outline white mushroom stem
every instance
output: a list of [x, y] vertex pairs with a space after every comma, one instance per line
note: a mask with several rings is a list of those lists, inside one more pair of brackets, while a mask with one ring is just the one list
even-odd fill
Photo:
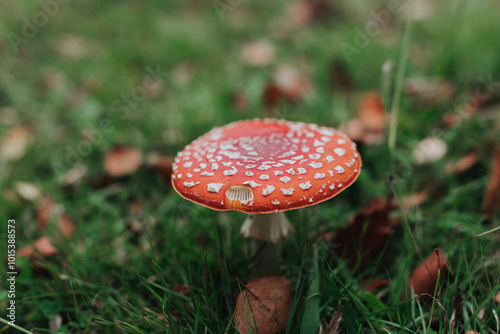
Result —
[[261, 214], [252, 214], [248, 215], [241, 229], [241, 234], [245, 237], [267, 242], [277, 243], [281, 237], [287, 237], [293, 229], [288, 220], [283, 212], [277, 212], [279, 213]]
[[278, 242], [283, 237], [287, 237], [293, 229], [288, 220], [283, 212], [278, 213], [264, 214], [252, 214], [248, 215], [241, 229], [241, 232], [245, 238], [253, 238], [252, 247], [254, 252], [260, 251], [255, 259], [257, 272], [261, 275], [272, 273], [279, 262], [281, 258], [281, 248]]

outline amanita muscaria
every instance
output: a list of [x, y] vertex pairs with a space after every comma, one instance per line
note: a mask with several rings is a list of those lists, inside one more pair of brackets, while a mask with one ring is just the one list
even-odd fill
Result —
[[245, 212], [249, 214], [241, 229], [243, 235], [250, 238], [275, 243], [282, 237], [286, 237], [292, 229], [283, 211], [305, 207], [325, 201], [335, 196], [354, 182], [359, 175], [362, 163], [355, 144], [345, 135], [335, 129], [312, 124], [273, 119], [254, 119], [234, 122], [214, 129], [194, 141], [178, 154], [173, 165], [172, 183], [174, 188], [182, 197], [215, 210], [233, 210]]

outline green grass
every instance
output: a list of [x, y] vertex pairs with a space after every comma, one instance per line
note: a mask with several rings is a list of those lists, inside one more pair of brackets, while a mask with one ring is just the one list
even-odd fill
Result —
[[[49, 322], [57, 313], [63, 320], [60, 333], [237, 333], [231, 321], [239, 285], [226, 268], [226, 262], [242, 282], [255, 278], [250, 245], [238, 232], [245, 214], [234, 212], [215, 212], [182, 199], [159, 176], [144, 167], [131, 176], [108, 187], [98, 187], [105, 152], [115, 144], [122, 143], [172, 156], [210, 128], [243, 118], [264, 117], [261, 94], [275, 67], [253, 68], [240, 63], [240, 50], [243, 43], [264, 37], [276, 46], [276, 63], [287, 63], [301, 70], [315, 85], [315, 95], [297, 103], [280, 103], [277, 113], [280, 117], [335, 127], [355, 116], [358, 93], [380, 89], [381, 68], [386, 60], [400, 61], [406, 14], [396, 14], [391, 26], [347, 62], [339, 46], [341, 42], [353, 43], [357, 27], [363, 29], [373, 10], [387, 7], [384, 1], [338, 1], [335, 17], [283, 34], [287, 0], [260, 3], [242, 1], [220, 19], [211, 1], [69, 2], [15, 54], [7, 33], [21, 34], [23, 15], [29, 19], [41, 9], [38, 2], [4, 2], [0, 15], [0, 138], [15, 124], [31, 125], [35, 140], [22, 159], [0, 166], [0, 220], [17, 219], [17, 249], [44, 235], [55, 235], [56, 226], [43, 231], [37, 225], [35, 204], [10, 195], [16, 181], [34, 182], [63, 207], [78, 226], [76, 235], [57, 243], [58, 254], [39, 264], [17, 257], [19, 272], [16, 283], [17, 324], [28, 330], [48, 334]], [[452, 318], [456, 334], [471, 329], [481, 333], [497, 332], [500, 305], [491, 300], [500, 288], [499, 232], [472, 240], [472, 236], [499, 224], [494, 216], [489, 226], [480, 209], [491, 163], [492, 148], [499, 142], [498, 123], [479, 115], [449, 129], [441, 126], [442, 115], [466, 100], [480, 84], [479, 76], [500, 81], [498, 3], [493, 0], [474, 2], [447, 0], [434, 5], [430, 17], [413, 22], [404, 77], [441, 76], [452, 82], [457, 92], [453, 100], [438, 106], [419, 106], [402, 94], [394, 146], [390, 151], [387, 142], [379, 146], [359, 145], [364, 168], [357, 182], [336, 198], [316, 206], [287, 213], [296, 231], [283, 243], [283, 259], [276, 271], [291, 279], [294, 295], [288, 333], [313, 333], [308, 326], [327, 327], [340, 299], [344, 309], [340, 327], [344, 333], [397, 333], [426, 333], [447, 333]], [[409, 225], [425, 258], [441, 245], [454, 274], [443, 273], [433, 309], [434, 322], [430, 325], [432, 299], [400, 301], [407, 290], [408, 276], [421, 260], [403, 223], [395, 229], [382, 252], [353, 272], [345, 260], [330, 256], [328, 244], [316, 240], [322, 232], [339, 228], [373, 199], [395, 195], [388, 179], [392, 174], [398, 198], [430, 185], [432, 197], [408, 214]], [[114, 128], [79, 161], [89, 169], [85, 180], [74, 187], [62, 187], [53, 168], [55, 162], [64, 163], [68, 146], [75, 149], [84, 139], [81, 131], [96, 129], [103, 118], [110, 118]], [[158, 94], [144, 99], [122, 120], [111, 105], [142, 83], [148, 66], [168, 73]], [[412, 150], [420, 139], [436, 134], [448, 144], [446, 159], [424, 166], [412, 165]], [[331, 89], [327, 71], [333, 58], [344, 62], [356, 93], [346, 99], [339, 88]], [[474, 148], [479, 153], [479, 164], [460, 176], [444, 173], [445, 162], [460, 158]], [[73, 58], [60, 53], [61, 40], [77, 35], [84, 45], [82, 54]], [[0, 310], [7, 307], [6, 261], [1, 261]], [[249, 106], [244, 112], [235, 110], [230, 98], [236, 91], [247, 95]], [[389, 279], [390, 286], [370, 293], [363, 282], [373, 279]], [[129, 210], [133, 202], [141, 202], [143, 211], [133, 216]], [[175, 285], [189, 285], [189, 296], [174, 291]], [[134, 219], [143, 229], [138, 234], [126, 227]], [[0, 232], [2, 255], [7, 238], [5, 227]], [[454, 301], [460, 298], [464, 304], [454, 309]], [[16, 332], [0, 326], [0, 331]]]

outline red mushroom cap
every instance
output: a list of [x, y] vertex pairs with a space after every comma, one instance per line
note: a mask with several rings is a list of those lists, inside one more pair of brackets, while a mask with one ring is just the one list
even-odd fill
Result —
[[353, 183], [359, 175], [362, 163], [355, 144], [344, 134], [334, 129], [311, 124], [272, 119], [255, 119], [235, 122], [212, 130], [187, 146], [177, 156], [173, 165], [172, 183], [175, 190], [184, 198], [216, 210], [235, 210], [250, 213], [265, 213], [276, 212], [313, 205], [333, 197]]

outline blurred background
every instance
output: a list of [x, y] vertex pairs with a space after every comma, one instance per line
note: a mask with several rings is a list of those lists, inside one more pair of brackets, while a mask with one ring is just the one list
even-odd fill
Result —
[[[203, 324], [217, 334], [229, 326], [236, 284], [224, 267], [227, 258], [242, 280], [251, 277], [252, 269], [247, 266], [250, 256], [238, 232], [243, 213], [217, 213], [187, 202], [170, 189], [171, 159], [186, 145], [210, 129], [239, 119], [271, 117], [314, 123], [341, 129], [357, 142], [365, 166], [359, 180], [338, 198], [310, 209], [288, 214], [297, 231], [285, 247], [289, 255], [280, 271], [300, 265], [303, 254], [312, 252], [311, 241], [342, 225], [376, 198], [403, 197], [427, 257], [459, 224], [465, 236], [487, 230], [484, 215], [494, 216], [499, 204], [495, 189], [485, 194], [500, 133], [500, 2], [493, 0], [475, 2], [455, 0], [373, 1], [312, 0], [252, 2], [245, 0], [92, 1], [42, 0], [38, 1], [3, 1], [0, 12], [0, 219], [16, 219], [19, 273], [17, 286], [22, 303], [17, 305], [19, 324], [32, 328], [50, 328], [54, 331], [85, 332], [122, 321], [144, 328], [162, 323], [157, 299], [143, 284], [146, 277], [182, 296], [181, 287], [202, 277], [211, 267], [223, 286], [217, 296], [200, 294], [200, 300], [219, 300], [216, 307], [165, 321], [192, 326], [199, 314], [204, 314]], [[453, 244], [446, 250], [462, 262], [463, 250], [478, 250], [472, 245]], [[181, 308], [183, 304], [167, 293], [162, 308]], [[368, 275], [354, 276], [359, 280], [386, 273], [382, 265]], [[495, 255], [494, 240], [485, 241], [486, 254]], [[321, 320], [327, 323], [333, 309], [323, 308]], [[394, 253], [385, 264], [403, 263]], [[409, 258], [419, 259], [407, 241]], [[3, 306], [9, 300], [2, 291], [0, 300]], [[402, 287], [393, 301], [405, 292]], [[122, 324], [121, 330], [134, 331]]]

